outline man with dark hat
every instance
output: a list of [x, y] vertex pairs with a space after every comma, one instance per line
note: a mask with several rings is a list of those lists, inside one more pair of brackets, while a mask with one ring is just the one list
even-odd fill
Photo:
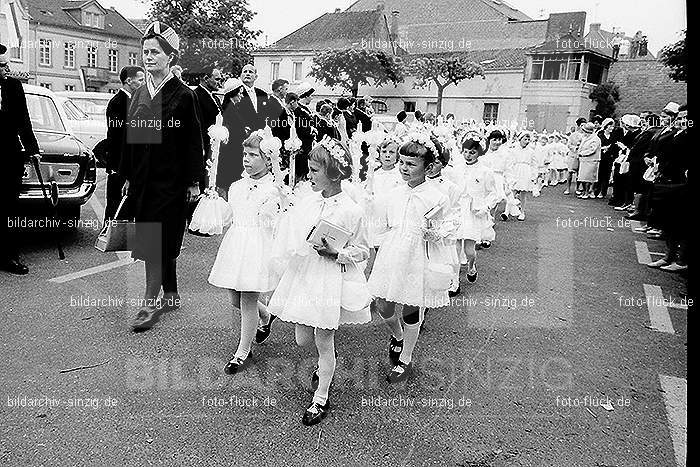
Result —
[[28, 273], [28, 267], [20, 262], [13, 232], [9, 225], [10, 220], [16, 215], [20, 190], [27, 156], [38, 155], [39, 151], [38, 144], [33, 132], [22, 83], [18, 80], [9, 76], [9, 59], [6, 46], [0, 44], [0, 141], [2, 145], [2, 160], [3, 168], [0, 172], [0, 240], [0, 269], [14, 274], [23, 275]]

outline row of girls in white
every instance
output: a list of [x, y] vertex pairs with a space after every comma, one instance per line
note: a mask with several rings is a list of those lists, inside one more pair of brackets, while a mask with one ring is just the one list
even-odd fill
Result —
[[[493, 225], [489, 212], [499, 200], [492, 171], [479, 162], [485, 143], [466, 137], [459, 152], [453, 139], [444, 144], [429, 134], [409, 133], [400, 141], [390, 134], [378, 149], [381, 166], [363, 189], [347, 182], [353, 171], [352, 160], [345, 145], [326, 137], [309, 152], [309, 190], [300, 189], [292, 195], [269, 170], [278, 156], [279, 141], [260, 130], [244, 140], [244, 166], [248, 176], [232, 184], [227, 195], [235, 217], [223, 239], [209, 277], [209, 283], [230, 291], [234, 309], [240, 310], [241, 328], [238, 349], [223, 371], [233, 375], [252, 363], [251, 346], [254, 339], [261, 344], [267, 337], [274, 318], [295, 324], [296, 343], [318, 351], [318, 366], [310, 377], [314, 395], [301, 420], [308, 426], [322, 421], [330, 407], [328, 391], [336, 366], [335, 332], [341, 324], [364, 324], [371, 321], [369, 306], [372, 300], [390, 330], [389, 359], [392, 367], [386, 378], [393, 383], [406, 379], [412, 370], [412, 354], [416, 346], [425, 309], [449, 305], [449, 295], [458, 292], [460, 263], [468, 264], [468, 280], [476, 280], [475, 243], [494, 240]], [[306, 239], [321, 219], [352, 234], [341, 249], [328, 244], [313, 245]], [[363, 272], [372, 247], [379, 248], [368, 281]], [[260, 299], [262, 294], [272, 294], [266, 307]]]

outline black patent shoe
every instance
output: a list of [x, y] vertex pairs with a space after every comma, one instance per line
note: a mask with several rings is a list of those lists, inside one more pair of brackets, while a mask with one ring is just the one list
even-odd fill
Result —
[[501, 213], [500, 217], [501, 221], [508, 221], [509, 217], [507, 214], [503, 213]]
[[163, 311], [159, 308], [143, 307], [138, 311], [136, 316], [132, 322], [132, 330], [135, 332], [141, 332], [149, 330], [159, 321], [160, 315]]
[[310, 406], [306, 410], [303, 416], [302, 421], [303, 425], [308, 426], [312, 426], [322, 421], [327, 415], [330, 408], [330, 403], [328, 399], [325, 405], [321, 405], [316, 402], [312, 402]]
[[387, 376], [387, 381], [390, 383], [396, 383], [401, 382], [407, 379], [411, 372], [412, 368], [412, 363], [407, 364], [399, 361], [391, 370]]
[[489, 241], [485, 241], [481, 242], [481, 247], [484, 249], [489, 249], [491, 246], [491, 242]]
[[461, 291], [461, 289], [459, 286], [456, 290], [452, 291], [448, 291], [449, 298], [450, 297], [454, 297], [460, 295]]
[[390, 361], [392, 365], [397, 365], [399, 361], [399, 358], [403, 350], [403, 340], [396, 340], [392, 334], [391, 338], [388, 352]]
[[224, 373], [229, 375], [233, 375], [241, 371], [252, 363], [252, 352], [249, 352], [248, 357], [244, 359], [237, 357], [233, 357], [227, 364], [224, 369]]
[[257, 329], [256, 333], [255, 340], [257, 344], [261, 344], [265, 342], [268, 338], [271, 332], [271, 326], [272, 322], [276, 319], [276, 315], [270, 315], [270, 319], [268, 324], [260, 325]]
[[8, 260], [0, 264], [0, 269], [9, 273], [17, 275], [24, 275], [28, 274], [29, 270], [27, 266], [19, 261], [20, 260]]
[[467, 272], [467, 279], [470, 283], [474, 283], [477, 279], [478, 275], [478, 273], [475, 265], [471, 270]]

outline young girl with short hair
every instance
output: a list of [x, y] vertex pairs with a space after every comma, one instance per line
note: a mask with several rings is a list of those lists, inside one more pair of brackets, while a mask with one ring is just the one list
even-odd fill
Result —
[[525, 221], [525, 208], [526, 192], [532, 193], [535, 188], [535, 182], [538, 172], [538, 166], [533, 149], [529, 146], [531, 139], [530, 132], [524, 131], [517, 136], [517, 144], [512, 150], [512, 162], [506, 177], [515, 193], [516, 197], [520, 202], [520, 213], [518, 220]]
[[270, 317], [259, 302], [260, 294], [272, 291], [275, 287], [279, 278], [271, 264], [271, 255], [274, 231], [280, 213], [281, 197], [270, 170], [271, 166], [270, 154], [262, 149], [265, 135], [261, 131], [251, 134], [243, 143], [243, 165], [247, 176], [231, 184], [228, 193], [228, 202], [232, 207], [234, 218], [221, 243], [208, 280], [212, 285], [229, 290], [234, 310], [239, 310], [241, 319], [239, 341], [237, 350], [224, 369], [225, 373], [232, 375], [242, 370], [251, 363], [252, 355], [250, 351], [252, 342], [256, 335], [259, 315], [261, 319], [268, 321]]
[[[388, 231], [376, 258], [368, 283], [369, 290], [377, 301], [377, 309], [392, 333], [389, 348], [389, 357], [392, 367], [387, 377], [388, 382], [393, 383], [405, 380], [411, 372], [413, 352], [417, 343], [424, 309], [440, 307], [449, 304], [448, 290], [452, 273], [447, 273], [436, 280], [435, 268], [445, 271], [450, 265], [437, 266], [431, 259], [440, 256], [435, 250], [441, 247], [442, 239], [439, 235], [439, 227], [446, 214], [449, 203], [448, 197], [432, 184], [426, 183], [426, 174], [432, 172], [441, 145], [437, 140], [421, 133], [409, 133], [399, 150], [399, 169], [405, 183], [392, 191], [388, 201], [385, 222]], [[396, 311], [398, 305], [402, 305], [403, 325]]]
[[[302, 423], [308, 426], [318, 423], [326, 416], [330, 408], [329, 389], [336, 365], [334, 336], [340, 324], [364, 324], [371, 320], [369, 309], [370, 297], [363, 272], [364, 263], [370, 254], [362, 208], [341, 188], [341, 181], [351, 177], [352, 163], [347, 148], [337, 140], [326, 137], [309, 153], [309, 183], [313, 192], [297, 203], [284, 218], [277, 233], [276, 256], [285, 257], [288, 263], [279, 283], [268, 304], [269, 311], [283, 321], [295, 323], [296, 344], [308, 348], [314, 345], [318, 353], [318, 365], [312, 376], [312, 386], [315, 390], [313, 400], [304, 413]], [[350, 233], [349, 239], [341, 248], [330, 245], [324, 236], [321, 245], [313, 245], [307, 240], [321, 219]]]

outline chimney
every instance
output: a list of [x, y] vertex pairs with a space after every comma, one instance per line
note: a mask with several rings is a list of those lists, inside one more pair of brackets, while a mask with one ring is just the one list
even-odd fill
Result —
[[398, 42], [399, 31], [398, 20], [399, 15], [399, 11], [393, 10], [391, 14], [392, 15], [391, 19], [390, 28], [390, 40], [395, 43]]
[[601, 28], [601, 23], [591, 23], [589, 27], [589, 33], [594, 32], [599, 32]]

